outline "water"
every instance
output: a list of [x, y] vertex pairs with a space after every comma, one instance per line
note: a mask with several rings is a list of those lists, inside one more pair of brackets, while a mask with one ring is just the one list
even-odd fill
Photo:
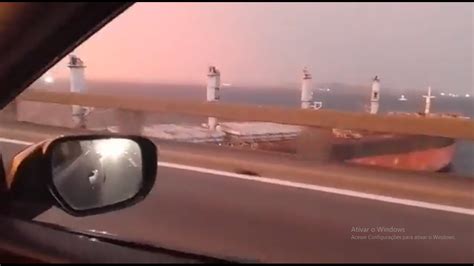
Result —
[[[91, 93], [119, 94], [125, 96], [129, 95], [149, 97], [206, 101], [205, 84], [199, 85], [182, 85], [148, 84], [117, 82], [88, 82], [88, 88]], [[290, 107], [299, 107], [300, 92], [296, 83], [293, 88], [263, 88], [221, 87], [220, 96], [222, 102], [261, 105], [272, 105]], [[346, 111], [364, 112], [368, 106], [368, 95], [370, 95], [370, 87], [360, 87], [341, 84], [322, 84], [321, 88], [330, 86], [331, 92], [315, 91], [316, 100], [323, 102], [323, 108]], [[398, 101], [400, 94], [392, 94], [382, 89], [379, 111], [382, 113], [392, 111], [421, 112], [424, 108], [424, 100], [421, 96], [423, 92], [403, 93], [408, 100], [404, 102]], [[432, 112], [440, 112], [457, 113], [474, 118], [474, 98], [458, 98], [437, 96], [432, 102]], [[453, 172], [469, 175], [474, 175], [474, 166], [472, 162], [474, 157], [474, 142], [459, 140], [453, 162]], [[161, 123], [191, 122], [198, 124], [205, 122], [205, 118], [195, 118], [176, 115], [169, 115], [149, 114], [146, 120], [148, 124]], [[41, 104], [41, 112], [56, 113], [55, 124], [63, 124], [65, 120], [70, 120], [69, 109], [61, 109], [57, 106], [45, 108], [45, 104]], [[50, 85], [40, 84], [33, 84], [31, 88], [61, 91], [67, 91], [69, 86], [67, 81], [60, 81]], [[34, 112], [39, 117], [39, 108]], [[48, 116], [52, 122], [54, 117]], [[33, 103], [27, 103], [32, 107]]]

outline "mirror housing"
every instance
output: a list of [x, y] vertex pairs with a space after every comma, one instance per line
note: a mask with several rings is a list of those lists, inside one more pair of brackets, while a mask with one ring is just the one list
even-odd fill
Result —
[[[75, 216], [85, 216], [108, 212], [132, 206], [145, 198], [153, 187], [156, 177], [158, 152], [154, 143], [147, 138], [140, 136], [115, 135], [81, 135], [65, 136], [41, 142], [26, 149], [15, 156], [10, 173], [7, 177], [7, 186], [12, 195], [11, 200], [30, 198], [35, 201], [49, 197], [51, 202], [69, 214]], [[76, 147], [75, 153], [62, 152], [72, 147]], [[22, 196], [15, 198], [16, 194]], [[82, 199], [87, 201], [81, 203]]]

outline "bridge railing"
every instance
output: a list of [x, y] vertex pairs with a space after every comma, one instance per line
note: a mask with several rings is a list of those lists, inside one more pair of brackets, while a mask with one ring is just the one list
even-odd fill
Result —
[[372, 131], [378, 132], [446, 137], [459, 139], [474, 140], [474, 121], [469, 119], [458, 119], [443, 117], [424, 117], [397, 115], [376, 115], [361, 113], [344, 112], [331, 110], [307, 110], [292, 108], [222, 103], [215, 103], [156, 98], [149, 98], [137, 96], [128, 96], [97, 94], [81, 94], [77, 93], [30, 90], [19, 96], [18, 100], [69, 105], [78, 105], [101, 108], [117, 108], [135, 111], [171, 113], [195, 116], [210, 116], [238, 121], [261, 121], [295, 125], [325, 128], [335, 128]]
[[[406, 171], [378, 167], [343, 164], [331, 160], [333, 152], [324, 140], [331, 131], [318, 128], [331, 128], [352, 129], [413, 135], [439, 136], [457, 139], [474, 140], [474, 121], [467, 119], [440, 118], [392, 115], [375, 115], [327, 110], [305, 110], [294, 108], [205, 102], [145, 97], [98, 94], [85, 94], [31, 90], [20, 95], [17, 100], [26, 109], [34, 104], [33, 113], [40, 110], [35, 108], [44, 108], [42, 113], [52, 113], [52, 109], [59, 111], [49, 117], [45, 117], [44, 121], [70, 113], [69, 105], [80, 105], [98, 108], [91, 114], [90, 123], [94, 113], [99, 117], [108, 117], [105, 126], [110, 126], [119, 121], [109, 121], [116, 117], [122, 119], [132, 129], [143, 122], [143, 116], [155, 116], [154, 112], [166, 115], [156, 115], [157, 120], [175, 114], [185, 116], [195, 116], [197, 121], [205, 121], [204, 117], [210, 116], [220, 118], [219, 122], [236, 121], [256, 121], [305, 126], [297, 140], [293, 143], [282, 142], [278, 148], [269, 143], [264, 143], [255, 151], [251, 146], [239, 146], [242, 143], [229, 141], [230, 145], [211, 145], [207, 143], [189, 143], [150, 136], [160, 146], [160, 162], [211, 169], [270, 177], [336, 188], [353, 190], [368, 193], [473, 209], [472, 176], [471, 168], [456, 172], [441, 173]], [[38, 134], [68, 134], [77, 130], [66, 127], [61, 128], [56, 125], [45, 125], [34, 119], [25, 119], [26, 123], [10, 123], [21, 124], [17, 130], [12, 131], [6, 122], [0, 126], [3, 136], [19, 137], [38, 131]], [[397, 144], [389, 143], [383, 152], [392, 150]], [[103, 113], [98, 111], [111, 108]], [[96, 130], [91, 127], [89, 131]]]

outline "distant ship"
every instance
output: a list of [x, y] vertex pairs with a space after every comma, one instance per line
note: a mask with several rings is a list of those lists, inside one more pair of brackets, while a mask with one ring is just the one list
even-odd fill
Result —
[[[454, 155], [456, 140], [452, 138], [432, 136], [381, 133], [333, 128], [330, 135], [321, 131], [320, 141], [313, 142], [317, 147], [308, 147], [304, 136], [308, 134], [317, 134], [314, 128], [304, 127], [286, 126], [288, 132], [284, 134], [281, 128], [257, 122], [247, 126], [246, 130], [236, 130], [238, 126], [227, 124], [223, 129], [231, 138], [232, 146], [248, 146], [252, 149], [274, 151], [295, 154], [305, 153], [311, 156], [319, 154], [331, 160], [364, 165], [368, 165], [407, 170], [420, 171], [441, 171], [449, 169]], [[428, 117], [442, 117], [456, 119], [468, 118], [454, 114], [442, 114], [430, 113], [431, 99], [436, 98], [431, 93], [430, 87], [427, 95], [422, 96], [426, 99], [424, 112], [391, 112], [387, 115]], [[376, 76], [373, 83], [370, 113], [375, 115], [378, 109], [379, 85], [379, 80]], [[403, 94], [400, 99], [406, 100]], [[263, 129], [270, 131], [264, 133]], [[302, 138], [296, 137], [302, 134]]]
[[[338, 156], [343, 160], [348, 162], [365, 165], [372, 165], [406, 170], [423, 171], [441, 171], [449, 169], [454, 155], [456, 140], [452, 138], [432, 136], [394, 134], [383, 134], [364, 132], [351, 131], [341, 132], [346, 133], [339, 137], [339, 145], [335, 145], [334, 150], [334, 154]], [[431, 113], [431, 100], [436, 97], [431, 94], [431, 87], [428, 87], [428, 91], [427, 95], [422, 95], [425, 100], [424, 112], [391, 112], [387, 115], [426, 117], [440, 117], [456, 119], [467, 119], [469, 118], [457, 114], [437, 113]], [[399, 100], [407, 101], [403, 94]]]
[[[456, 139], [445, 137], [390, 133], [381, 133], [358, 130], [350, 130], [341, 128], [323, 129], [311, 127], [264, 122], [226, 121], [218, 122], [216, 117], [208, 117], [208, 122], [199, 127], [194, 126], [162, 125], [153, 128], [145, 127], [144, 131], [147, 136], [191, 142], [200, 142], [213, 143], [220, 146], [227, 146], [247, 148], [254, 150], [258, 150], [280, 152], [310, 158], [320, 158], [324, 160], [415, 171], [439, 171], [449, 169], [455, 152]], [[311, 76], [305, 68], [303, 75], [301, 89], [301, 108], [316, 112], [322, 107], [323, 103], [315, 100], [311, 87]], [[453, 114], [441, 114], [431, 113], [431, 100], [436, 97], [432, 94], [429, 86], [427, 95], [422, 95], [425, 99], [424, 112], [391, 112], [386, 115], [421, 117], [440, 117], [456, 119], [468, 118]], [[207, 101], [212, 102], [219, 101], [220, 83], [220, 72], [214, 67], [209, 67], [207, 93]], [[378, 115], [380, 95], [380, 81], [377, 76], [373, 79], [369, 111], [371, 115]], [[403, 94], [401, 99], [406, 99]]]
[[406, 99], [405, 95], [402, 94], [398, 100], [401, 101], [407, 101], [407, 97]]

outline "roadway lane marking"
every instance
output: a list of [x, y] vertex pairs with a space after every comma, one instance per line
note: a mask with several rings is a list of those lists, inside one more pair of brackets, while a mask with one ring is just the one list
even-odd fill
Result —
[[22, 140], [10, 139], [0, 137], [0, 142], [4, 142], [9, 143], [23, 145], [30, 145], [34, 144], [33, 142], [23, 141]]
[[[334, 188], [285, 180], [265, 177], [259, 177], [223, 171], [204, 168], [167, 162], [158, 162], [157, 165], [159, 166], [178, 169], [198, 172], [247, 180], [264, 183], [304, 189], [335, 194], [360, 198], [396, 204], [423, 208], [436, 210], [469, 215], [474, 216], [474, 209], [470, 209], [425, 202], [379, 195], [343, 189]], [[25, 145], [31, 145], [35, 143], [25, 141], [3, 138], [0, 137], [0, 141], [10, 143]]]
[[384, 202], [416, 207], [450, 212], [474, 216], [474, 209], [464, 208], [425, 202], [413, 200], [397, 198], [386, 196], [348, 190], [328, 187], [304, 183], [290, 181], [279, 179], [264, 177], [260, 177], [240, 174], [198, 167], [165, 162], [158, 162], [159, 166], [179, 169], [204, 173], [223, 176], [247, 180], [270, 184], [279, 185], [289, 187], [298, 188], [341, 195], [354, 197]]

